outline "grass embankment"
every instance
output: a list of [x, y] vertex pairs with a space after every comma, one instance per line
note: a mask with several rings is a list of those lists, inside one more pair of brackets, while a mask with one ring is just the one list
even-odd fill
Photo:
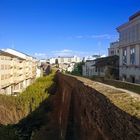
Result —
[[120, 108], [124, 111], [128, 113], [132, 116], [134, 116], [140, 119], [140, 99], [139, 99], [135, 97], [133, 97], [126, 93], [122, 92], [122, 93], [109, 94], [107, 95], [109, 98], [113, 103], [114, 104]]
[[[22, 93], [15, 97], [16, 96], [12, 96], [0, 95], [0, 119], [2, 119], [0, 123], [7, 124], [7, 121], [9, 124], [9, 122], [14, 124], [13, 119], [20, 121], [19, 120], [24, 118], [29, 114], [30, 114], [38, 108], [43, 101], [47, 100], [47, 99], [49, 96], [48, 90], [53, 84], [54, 72], [49, 75], [50, 76], [45, 76], [38, 79], [31, 85]], [[0, 140], [15, 140], [19, 138], [15, 135], [15, 130], [13, 126], [14, 125], [0, 125]], [[10, 118], [11, 116], [12, 118], [11, 113], [14, 117], [14, 119]], [[16, 117], [18, 118], [15, 119], [15, 117]], [[2, 111], [5, 110], [4, 112]], [[15, 123], [17, 123], [16, 121]], [[5, 116], [2, 116], [3, 115]]]

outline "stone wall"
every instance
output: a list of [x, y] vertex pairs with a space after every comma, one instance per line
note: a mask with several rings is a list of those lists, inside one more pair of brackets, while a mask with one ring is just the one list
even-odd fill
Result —
[[135, 92], [139, 94], [140, 94], [140, 84], [132, 83], [118, 80], [108, 79], [107, 79], [103, 77], [95, 77], [94, 75], [94, 77], [90, 79], [95, 80], [106, 84], [114, 86], [118, 88], [122, 88], [130, 91]]
[[140, 139], [140, 120], [137, 118], [125, 112], [113, 104], [107, 97], [96, 90], [95, 89], [84, 84], [84, 82], [80, 81], [73, 77], [59, 73], [57, 75], [58, 90], [57, 94], [60, 96], [59, 101], [58, 110], [59, 108], [59, 124], [61, 132], [60, 133], [61, 138], [69, 140], [94, 140], [103, 140], [101, 139], [110, 140], [136, 140]]

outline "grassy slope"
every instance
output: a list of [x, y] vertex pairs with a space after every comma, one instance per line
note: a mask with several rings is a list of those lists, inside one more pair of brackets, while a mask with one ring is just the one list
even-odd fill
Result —
[[[30, 86], [22, 93], [18, 96], [16, 97], [12, 96], [0, 95], [0, 110], [1, 116], [0, 114], [0, 119], [2, 119], [0, 123], [2, 124], [13, 123], [15, 121], [18, 121], [26, 116], [30, 113], [37, 109], [41, 103], [47, 99], [49, 95], [48, 92], [49, 89], [53, 83], [54, 73], [53, 73], [48, 76], [42, 77], [36, 80], [37, 81]], [[13, 125], [0, 125], [0, 140], [14, 140], [18, 139], [16, 135], [15, 136], [15, 131], [12, 126]], [[12, 116], [13, 114], [13, 118]], [[18, 122], [15, 122], [16, 123]]]

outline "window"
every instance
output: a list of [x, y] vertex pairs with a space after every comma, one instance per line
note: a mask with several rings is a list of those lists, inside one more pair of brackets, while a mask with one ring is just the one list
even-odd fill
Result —
[[5, 79], [7, 79], [7, 73], [5, 76]]
[[114, 55], [114, 51], [112, 49], [111, 54], [112, 55]]
[[68, 58], [68, 62], [71, 62], [71, 60], [72, 59]]
[[1, 80], [4, 80], [4, 75], [1, 75]]
[[135, 83], [135, 76], [130, 76], [130, 80], [132, 81], [129, 82]]
[[130, 48], [130, 64], [134, 65], [135, 63], [135, 48], [133, 47], [134, 48]]
[[1, 60], [4, 60], [4, 56], [1, 56]]
[[1, 70], [4, 70], [4, 65], [1, 65]]
[[7, 65], [5, 65], [5, 70], [7, 70]]
[[98, 71], [96, 66], [95, 71], [96, 73]]
[[127, 48], [123, 49], [123, 57], [122, 62], [123, 60], [123, 65], [126, 65], [127, 63], [127, 53], [126, 49]]
[[103, 74], [104, 71], [104, 68], [102, 67], [101, 66], [100, 70]]
[[64, 58], [61, 58], [61, 62], [63, 63], [64, 62]]

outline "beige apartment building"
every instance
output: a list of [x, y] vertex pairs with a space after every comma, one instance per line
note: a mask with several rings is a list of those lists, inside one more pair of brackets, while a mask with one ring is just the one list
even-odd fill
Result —
[[56, 59], [58, 59], [58, 64], [69, 63], [77, 63], [81, 62], [81, 61], [80, 57], [75, 56], [67, 57], [69, 56], [65, 57], [60, 56]]
[[118, 27], [117, 29], [119, 33], [119, 39], [120, 57], [120, 79], [124, 81], [127, 81], [135, 83], [140, 83], [140, 11], [130, 17], [128, 22]]
[[11, 95], [12, 94], [16, 94], [22, 91], [28, 86], [32, 83], [36, 76], [36, 59], [35, 59], [32, 57], [17, 51], [11, 49], [8, 49], [4, 50], [0, 50], [0, 94], [7, 94]]

